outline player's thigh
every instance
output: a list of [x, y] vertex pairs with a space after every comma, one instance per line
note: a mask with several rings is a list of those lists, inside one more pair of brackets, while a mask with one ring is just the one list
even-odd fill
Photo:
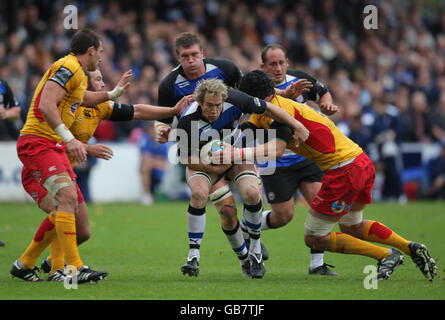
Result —
[[215, 175], [204, 173], [206, 172], [197, 171], [187, 168], [186, 169], [186, 177], [187, 183], [190, 189], [192, 194], [192, 198], [199, 199], [197, 200], [203, 201], [203, 199], [207, 200], [212, 185], [214, 180], [216, 180]]

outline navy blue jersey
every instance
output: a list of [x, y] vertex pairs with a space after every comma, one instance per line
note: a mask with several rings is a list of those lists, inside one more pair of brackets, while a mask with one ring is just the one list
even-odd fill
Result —
[[219, 139], [224, 141], [232, 145], [241, 141], [242, 135], [240, 124], [241, 117], [245, 114], [250, 114], [255, 113], [259, 114], [265, 112], [267, 105], [265, 101], [248, 95], [238, 90], [233, 89], [229, 89], [227, 98], [223, 105], [222, 112], [217, 120], [210, 122], [202, 116], [202, 109], [196, 101], [189, 105], [180, 117], [177, 128], [183, 132], [181, 133], [186, 135], [187, 145], [184, 145], [185, 141], [180, 141], [184, 136], [179, 133], [179, 149], [184, 148], [188, 148], [188, 156], [198, 155], [201, 148], [208, 142]]
[[[232, 61], [224, 59], [206, 58], [204, 59], [205, 69], [205, 74], [202, 76], [191, 80], [186, 77], [183, 70], [182, 65], [177, 66], [169, 75], [167, 75], [161, 83], [158, 90], [158, 105], [160, 106], [173, 107], [185, 96], [193, 93], [199, 81], [207, 79], [216, 78], [222, 80], [228, 87], [236, 88], [242, 76], [241, 72]], [[161, 121], [168, 124], [172, 123], [174, 118], [169, 118], [161, 120]]]

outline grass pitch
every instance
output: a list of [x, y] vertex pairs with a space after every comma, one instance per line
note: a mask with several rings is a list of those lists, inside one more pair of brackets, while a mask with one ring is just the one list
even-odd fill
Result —
[[[185, 262], [188, 249], [186, 218], [187, 202], [163, 202], [150, 207], [144, 207], [137, 204], [89, 204], [89, 214], [92, 236], [90, 240], [79, 247], [82, 260], [93, 268], [109, 270], [110, 274], [107, 281], [79, 285], [77, 290], [66, 290], [62, 283], [28, 283], [15, 278], [11, 279], [9, 272], [13, 262], [23, 253], [45, 215], [33, 204], [0, 203], [0, 239], [6, 243], [6, 247], [0, 247], [0, 300], [66, 299], [99, 300], [263, 300], [335, 300], [339, 299], [368, 300], [441, 300], [445, 299], [445, 250], [444, 241], [445, 219], [445, 202], [414, 202], [403, 206], [389, 203], [376, 203], [369, 206], [365, 212], [365, 218], [380, 221], [407, 239], [426, 244], [439, 267], [438, 275], [433, 282], [426, 281], [409, 257], [405, 256], [405, 264], [397, 268], [389, 280], [378, 282], [378, 289], [364, 289], [364, 267], [377, 264], [372, 258], [326, 252], [324, 261], [336, 267], [339, 277], [308, 276], [309, 250], [303, 243], [303, 225], [308, 207], [297, 205], [294, 218], [286, 227], [262, 232], [262, 239], [269, 251], [271, 257], [265, 264], [267, 271], [264, 279], [254, 279], [242, 277], [239, 263], [220, 228], [219, 219], [215, 209], [210, 203], [207, 207], [207, 224], [201, 248], [200, 272], [197, 278], [181, 274], [180, 268]], [[37, 263], [39, 267], [42, 259], [49, 254], [47, 249]]]

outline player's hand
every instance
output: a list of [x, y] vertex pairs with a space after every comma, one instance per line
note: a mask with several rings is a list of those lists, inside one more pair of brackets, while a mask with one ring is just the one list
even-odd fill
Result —
[[155, 136], [155, 140], [160, 143], [164, 143], [168, 142], [168, 137], [171, 130], [171, 127], [167, 126], [163, 127], [161, 127], [158, 132], [157, 132]]
[[339, 107], [336, 105], [330, 102], [324, 102], [319, 104], [320, 109], [325, 115], [329, 116], [334, 114], [339, 111]]
[[88, 150], [88, 154], [96, 158], [107, 160], [109, 160], [113, 157], [113, 153], [112, 149], [105, 145], [101, 144], [97, 144], [93, 145], [89, 145]]
[[304, 93], [310, 91], [313, 86], [312, 82], [306, 79], [301, 79], [297, 81], [290, 84], [284, 91], [284, 96], [287, 98], [294, 100], [299, 96]]
[[233, 164], [236, 159], [236, 155], [240, 155], [239, 149], [234, 148], [233, 146], [224, 142], [223, 143], [223, 148], [220, 150], [214, 152], [210, 152], [209, 156], [210, 158], [211, 163], [215, 165], [228, 164]]
[[119, 97], [123, 94], [125, 93], [125, 89], [130, 85], [129, 78], [133, 77], [132, 71], [131, 69], [124, 73], [116, 86], [113, 90], [108, 92], [108, 96], [110, 100], [113, 100]]
[[309, 131], [304, 125], [299, 122], [298, 123], [297, 127], [293, 129], [293, 131], [292, 138], [297, 141], [303, 142], [307, 140], [309, 137], [310, 132]]
[[0, 106], [0, 120], [4, 120], [7, 119], [7, 110], [2, 106]]
[[180, 116], [189, 105], [194, 101], [193, 96], [194, 95], [189, 95], [185, 96], [176, 104], [174, 108], [175, 110], [175, 114], [176, 116]]
[[73, 139], [66, 143], [66, 151], [69, 152], [74, 160], [80, 163], [82, 163], [86, 162], [87, 157], [87, 153], [84, 147], [83, 143], [76, 139]]

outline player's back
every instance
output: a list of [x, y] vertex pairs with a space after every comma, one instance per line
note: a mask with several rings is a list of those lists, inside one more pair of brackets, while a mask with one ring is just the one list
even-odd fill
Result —
[[75, 55], [71, 53], [57, 61], [50, 67], [41, 79], [34, 93], [28, 113], [26, 122], [20, 133], [23, 134], [30, 134], [48, 138], [48, 139], [56, 141], [62, 140], [47, 123], [39, 109], [43, 89], [47, 81], [54, 81], [64, 89], [66, 93], [57, 107], [62, 120], [66, 127], [70, 128], [75, 119], [74, 114], [77, 108], [82, 102], [85, 91], [87, 87], [87, 77]]

